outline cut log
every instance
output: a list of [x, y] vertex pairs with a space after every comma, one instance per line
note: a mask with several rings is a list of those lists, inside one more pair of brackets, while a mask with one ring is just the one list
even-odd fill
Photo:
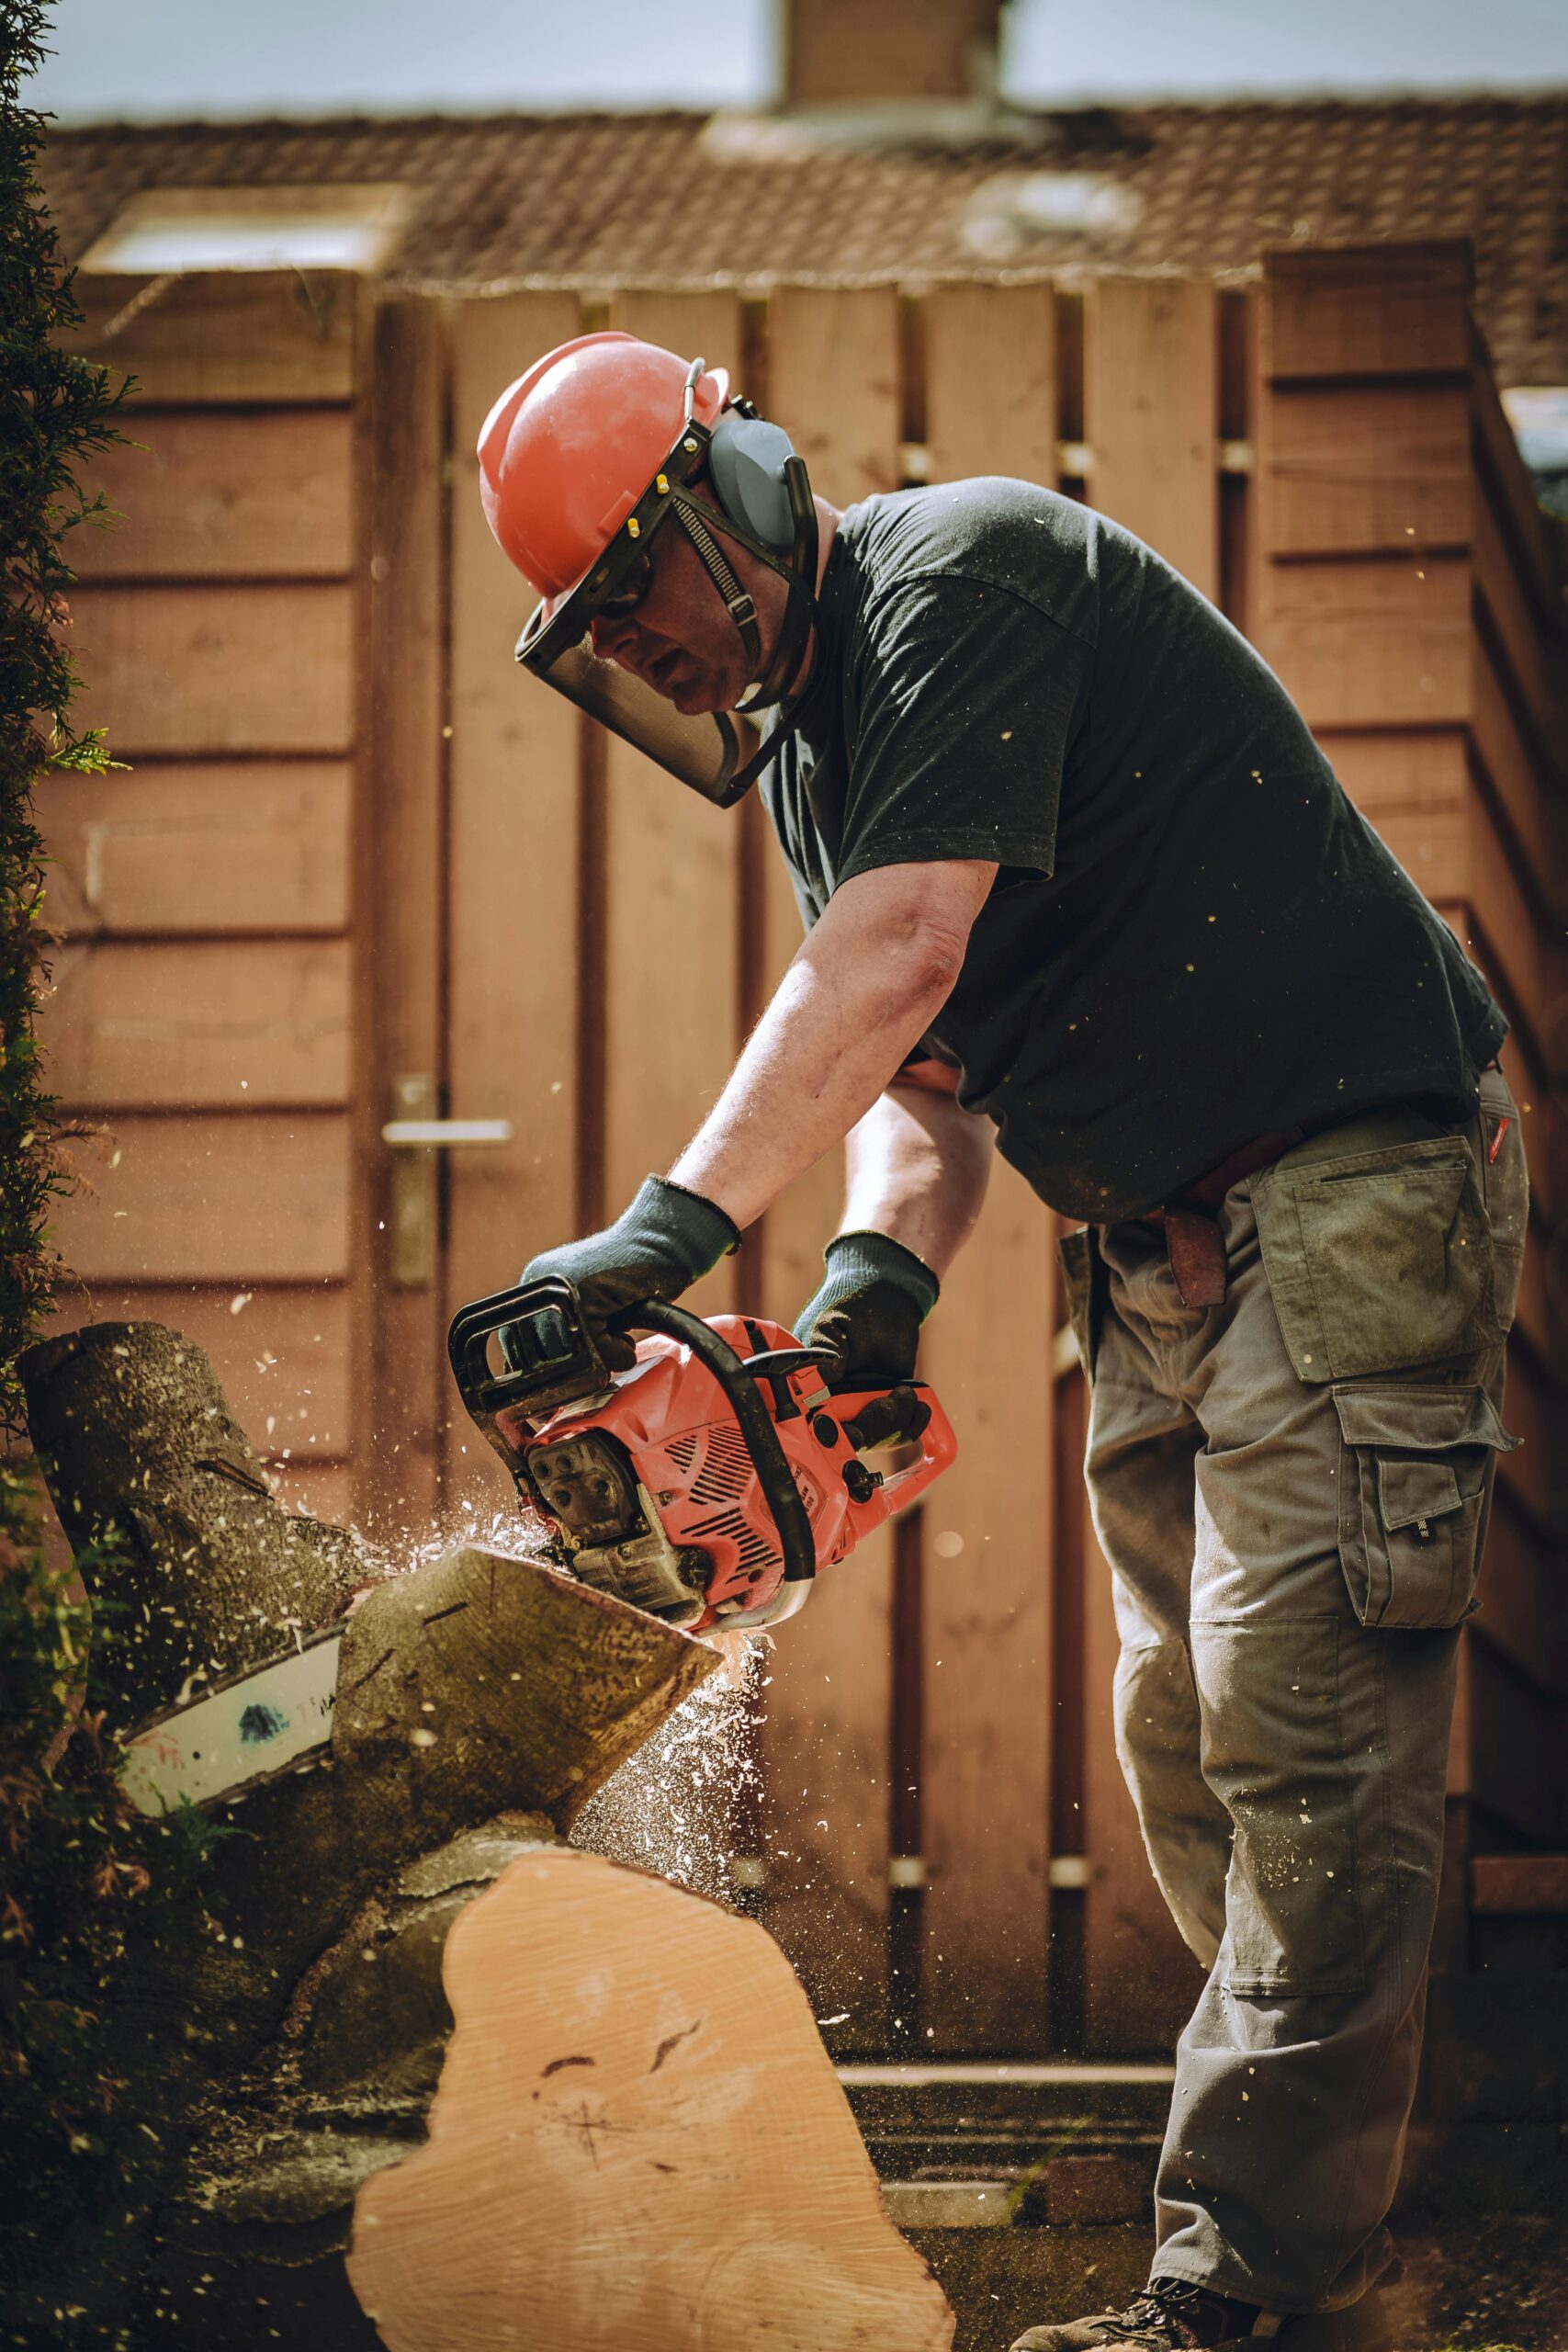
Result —
[[471, 2352], [520, 2345], [589, 2352], [947, 2352], [955, 2320], [938, 2284], [887, 2217], [873, 2169], [796, 1977], [764, 1929], [683, 1890], [598, 1857], [547, 1849], [521, 1854], [458, 1917], [446, 1942], [445, 1989], [455, 2019], [423, 2149], [371, 2175], [357, 2190], [348, 2275], [389, 2352]]

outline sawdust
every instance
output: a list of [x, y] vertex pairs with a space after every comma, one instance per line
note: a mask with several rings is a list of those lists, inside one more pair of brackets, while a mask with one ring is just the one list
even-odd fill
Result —
[[725, 1902], [733, 1899], [730, 1863], [737, 1846], [737, 1824], [755, 1804], [760, 1777], [751, 1719], [757, 1672], [745, 1639], [732, 1636], [716, 1645], [728, 1649], [727, 1668], [698, 1689], [586, 1804], [572, 1831], [571, 1842]]

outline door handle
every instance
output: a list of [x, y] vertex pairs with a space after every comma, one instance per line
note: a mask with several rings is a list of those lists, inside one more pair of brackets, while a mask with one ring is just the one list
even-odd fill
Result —
[[398, 1119], [388, 1122], [382, 1128], [382, 1142], [395, 1148], [446, 1148], [505, 1144], [513, 1140], [513, 1127], [509, 1120]]
[[381, 1141], [391, 1149], [389, 1280], [398, 1289], [427, 1289], [434, 1280], [438, 1216], [436, 1151], [506, 1144], [513, 1140], [513, 1127], [509, 1120], [456, 1120], [440, 1118], [438, 1091], [432, 1074], [407, 1072], [392, 1079], [392, 1117], [382, 1125]]

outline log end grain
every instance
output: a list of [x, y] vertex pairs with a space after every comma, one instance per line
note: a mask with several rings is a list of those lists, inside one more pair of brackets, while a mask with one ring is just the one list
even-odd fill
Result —
[[357, 2194], [348, 2268], [356, 2294], [391, 2352], [465, 2352], [505, 2342], [546, 2345], [559, 2352], [949, 2352], [955, 2322], [939, 2285], [888, 2219], [873, 2169], [794, 1971], [764, 1929], [669, 1883], [599, 1858], [558, 1849], [523, 1854], [459, 1917], [446, 1940], [446, 1993], [456, 2020], [423, 2150], [367, 2179]]

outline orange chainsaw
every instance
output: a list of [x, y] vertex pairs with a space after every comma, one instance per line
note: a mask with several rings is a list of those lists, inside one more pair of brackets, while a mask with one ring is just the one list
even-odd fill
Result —
[[[923, 1491], [955, 1457], [954, 1433], [930, 1387], [918, 1381], [830, 1393], [825, 1376], [839, 1365], [833, 1351], [800, 1345], [779, 1325], [731, 1314], [708, 1319], [653, 1300], [612, 1317], [612, 1329], [640, 1337], [630, 1370], [609, 1372], [570, 1282], [548, 1275], [471, 1304], [454, 1317], [447, 1343], [452, 1370], [468, 1412], [511, 1472], [525, 1508], [546, 1521], [556, 1563], [586, 1583], [688, 1630], [774, 1625], [804, 1605], [818, 1568], [842, 1560], [861, 1539]], [[863, 1457], [883, 1446], [901, 1449], [900, 1465], [879, 1468]]]

